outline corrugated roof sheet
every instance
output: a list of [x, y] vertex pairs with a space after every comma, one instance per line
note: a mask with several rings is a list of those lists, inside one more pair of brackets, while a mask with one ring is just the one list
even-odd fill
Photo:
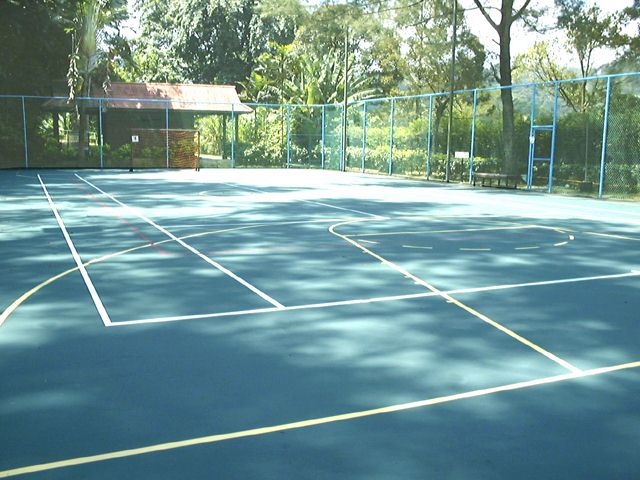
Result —
[[[241, 103], [234, 86], [220, 85], [160, 83], [133, 83], [113, 82], [108, 90], [107, 94], [101, 89], [94, 92], [91, 98], [104, 98], [103, 106], [108, 109], [136, 109], [145, 110], [164, 109], [168, 106], [169, 110], [187, 110], [209, 112], [226, 112], [249, 113], [253, 111], [250, 107]], [[53, 108], [68, 108], [69, 106], [65, 100], [59, 99], [54, 99], [47, 102], [47, 105]], [[96, 102], [90, 102], [92, 107], [97, 107]]]

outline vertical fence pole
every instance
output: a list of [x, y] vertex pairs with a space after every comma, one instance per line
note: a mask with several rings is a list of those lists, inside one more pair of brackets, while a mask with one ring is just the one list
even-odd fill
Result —
[[395, 101], [392, 97], [391, 101], [390, 112], [390, 127], [389, 150], [388, 174], [392, 176], [393, 168], [393, 160], [394, 128], [395, 103]]
[[363, 174], [365, 172], [366, 150], [366, 138], [367, 116], [367, 101], [363, 102], [362, 123], [362, 137], [361, 160], [361, 170]]
[[432, 119], [433, 99], [433, 95], [429, 95], [429, 100], [428, 126], [427, 139], [427, 154], [425, 174], [427, 179], [430, 177], [431, 171], [431, 157], [432, 135]]
[[24, 142], [25, 164], [25, 168], [29, 168], [28, 146], [27, 139], [27, 129], [26, 118], [25, 99], [23, 95], [21, 98], [22, 111], [23, 129]]
[[536, 85], [532, 85], [531, 100], [530, 123], [529, 148], [527, 176], [527, 190], [531, 190], [533, 183], [534, 168], [535, 144], [535, 132], [534, 125], [535, 127], [536, 106], [537, 96]]
[[346, 167], [347, 129], [347, 109], [346, 103], [342, 105], [341, 126], [340, 139], [341, 137], [340, 146], [339, 171], [345, 171]]
[[606, 95], [604, 112], [602, 145], [601, 154], [600, 169], [599, 182], [598, 197], [603, 198], [605, 176], [607, 147], [608, 127], [610, 103], [611, 91], [611, 77], [607, 77]]
[[475, 143], [475, 128], [476, 124], [477, 102], [477, 89], [473, 89], [473, 105], [472, 114], [471, 137], [470, 147], [469, 162], [469, 183], [471, 184], [473, 180], [474, 163]]
[[232, 130], [231, 141], [231, 168], [235, 168], [235, 150], [236, 134], [237, 130], [236, 121], [235, 108], [234, 104], [231, 104], [231, 121], [232, 125], [231, 126]]
[[548, 193], [552, 193], [553, 183], [553, 172], [555, 151], [556, 131], [557, 118], [558, 106], [559, 82], [556, 81], [554, 87], [553, 119], [551, 145], [549, 165]]
[[322, 105], [322, 110], [321, 135], [321, 168], [325, 170], [325, 158], [326, 136], [326, 105]]
[[287, 104], [287, 168], [290, 168], [291, 160], [291, 106]]
[[166, 168], [168, 169], [170, 165], [169, 152], [169, 112], [168, 103], [169, 102], [165, 103], [165, 126], [166, 132], [165, 130], [166, 144]]
[[99, 124], [99, 148], [100, 164], [100, 168], [103, 169], [104, 167], [103, 144], [103, 129], [102, 106], [102, 99], [98, 99], [99, 115], [98, 114]]

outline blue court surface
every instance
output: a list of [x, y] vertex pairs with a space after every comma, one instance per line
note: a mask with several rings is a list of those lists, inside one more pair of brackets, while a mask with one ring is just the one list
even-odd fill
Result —
[[533, 192], [469, 187], [329, 171], [240, 169], [200, 171], [103, 171], [25, 170], [0, 172], [0, 386], [0, 478], [59, 479], [631, 479], [640, 478], [640, 211], [637, 204], [552, 196]]

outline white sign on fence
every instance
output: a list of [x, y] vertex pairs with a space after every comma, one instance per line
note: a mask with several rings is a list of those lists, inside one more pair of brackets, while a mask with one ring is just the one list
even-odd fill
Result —
[[134, 143], [139, 143], [139, 136], [137, 135], [132, 135], [131, 138], [131, 142]]
[[469, 157], [469, 152], [467, 151], [455, 151], [455, 158], [464, 159], [470, 158]]

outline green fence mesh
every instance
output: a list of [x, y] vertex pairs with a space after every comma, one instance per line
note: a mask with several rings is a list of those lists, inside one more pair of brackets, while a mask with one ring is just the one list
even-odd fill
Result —
[[611, 92], [608, 118], [604, 184], [604, 195], [609, 197], [618, 198], [638, 197], [640, 189], [640, 89], [638, 83], [638, 77], [622, 77], [611, 80]]
[[328, 105], [325, 109], [325, 123], [324, 160], [324, 168], [332, 170], [339, 170], [340, 166], [342, 150], [342, 132], [341, 128], [342, 122], [342, 106]]
[[[468, 183], [470, 171], [514, 174], [521, 178], [520, 188], [539, 188], [553, 192], [617, 198], [638, 198], [640, 189], [640, 72], [540, 84], [516, 85], [508, 89], [492, 88], [455, 92], [448, 145], [449, 109], [450, 93], [358, 101], [348, 106], [346, 143], [343, 147], [343, 105], [275, 105], [249, 104], [238, 107], [187, 106], [161, 101], [104, 98], [68, 100], [60, 97], [0, 96], [0, 168], [160, 168], [171, 164], [172, 149], [158, 140], [133, 147], [133, 137], [142, 133], [181, 130], [198, 132], [200, 167], [317, 168], [409, 176]], [[505, 139], [503, 104], [511, 97], [513, 133]], [[512, 147], [508, 156], [504, 153], [509, 143]]]
[[24, 136], [22, 109], [22, 98], [0, 98], [0, 168], [20, 168], [29, 166], [25, 159]]

